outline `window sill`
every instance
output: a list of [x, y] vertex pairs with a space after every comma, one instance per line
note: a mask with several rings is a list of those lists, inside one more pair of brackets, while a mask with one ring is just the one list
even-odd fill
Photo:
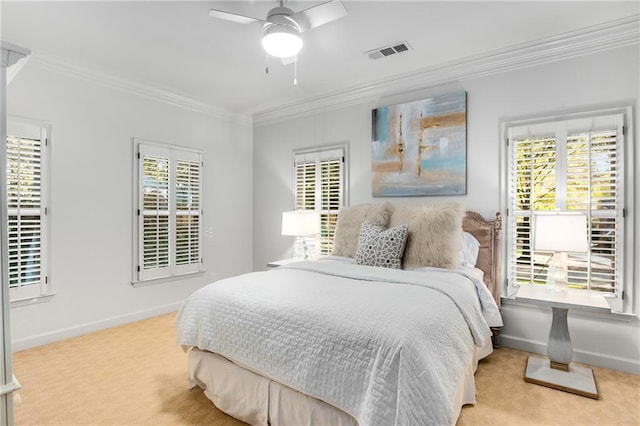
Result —
[[11, 308], [14, 308], [26, 306], [42, 303], [48, 302], [52, 300], [56, 293], [47, 294], [34, 297], [21, 299], [11, 300], [10, 303]]
[[168, 277], [157, 278], [141, 281], [132, 281], [131, 283], [133, 287], [141, 287], [158, 284], [170, 282], [187, 278], [191, 278], [203, 275], [205, 271], [198, 271], [196, 272], [191, 272], [183, 274], [175, 275]]
[[624, 322], [630, 322], [638, 318], [636, 315], [631, 313], [620, 313], [612, 312], [606, 297], [600, 293], [590, 294], [586, 291], [569, 289], [564, 293], [555, 293], [547, 291], [543, 286], [524, 285], [519, 287], [518, 292], [514, 295], [510, 297], [501, 299], [503, 305], [508, 306], [515, 306], [536, 309], [549, 309], [553, 307], [570, 309], [571, 313], [579, 316], [619, 321]]

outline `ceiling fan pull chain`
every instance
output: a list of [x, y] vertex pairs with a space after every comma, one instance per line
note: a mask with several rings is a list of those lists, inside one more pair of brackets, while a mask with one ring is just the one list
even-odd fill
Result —
[[268, 74], [269, 74], [269, 55], [267, 52], [265, 55], [265, 73]]

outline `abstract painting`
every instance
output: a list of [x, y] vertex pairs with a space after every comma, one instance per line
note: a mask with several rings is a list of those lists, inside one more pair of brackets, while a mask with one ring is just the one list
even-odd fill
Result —
[[372, 193], [373, 197], [399, 196], [466, 195], [466, 92], [456, 92], [417, 101], [390, 106], [385, 106], [372, 110]]

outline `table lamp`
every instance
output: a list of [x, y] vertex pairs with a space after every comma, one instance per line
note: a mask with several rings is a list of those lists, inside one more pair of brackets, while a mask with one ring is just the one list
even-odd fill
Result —
[[283, 212], [282, 217], [282, 235], [296, 237], [295, 251], [294, 258], [300, 260], [312, 259], [312, 257], [308, 252], [308, 248], [305, 241], [305, 237], [320, 233], [320, 216], [319, 212], [311, 210], [298, 210], [294, 211]]
[[534, 230], [533, 247], [534, 251], [550, 251], [554, 253], [549, 265], [546, 284], [548, 290], [553, 291], [565, 292], [568, 281], [568, 253], [584, 253], [588, 251], [587, 224], [586, 216], [581, 213], [555, 212], [553, 213], [536, 213], [534, 217], [533, 232]]

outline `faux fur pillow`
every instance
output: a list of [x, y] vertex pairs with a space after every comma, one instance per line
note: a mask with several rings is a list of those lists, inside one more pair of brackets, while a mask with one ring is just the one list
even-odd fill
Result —
[[362, 265], [400, 269], [408, 231], [408, 225], [402, 225], [386, 230], [384, 230], [381, 226], [372, 224], [366, 221], [362, 225], [359, 237], [358, 245], [355, 257], [356, 264]]
[[357, 249], [359, 235], [362, 224], [365, 220], [373, 224], [381, 226], [384, 230], [388, 225], [392, 208], [389, 203], [383, 203], [379, 204], [364, 204], [344, 207], [339, 210], [335, 233], [332, 255], [350, 257], [354, 257]]
[[403, 267], [414, 267], [427, 266], [453, 269], [458, 268], [460, 243], [462, 235], [462, 221], [465, 214], [464, 204], [460, 203], [447, 203], [437, 204], [410, 205], [397, 205], [392, 214], [389, 226], [393, 227], [404, 223], [408, 223], [409, 231], [403, 261]]

